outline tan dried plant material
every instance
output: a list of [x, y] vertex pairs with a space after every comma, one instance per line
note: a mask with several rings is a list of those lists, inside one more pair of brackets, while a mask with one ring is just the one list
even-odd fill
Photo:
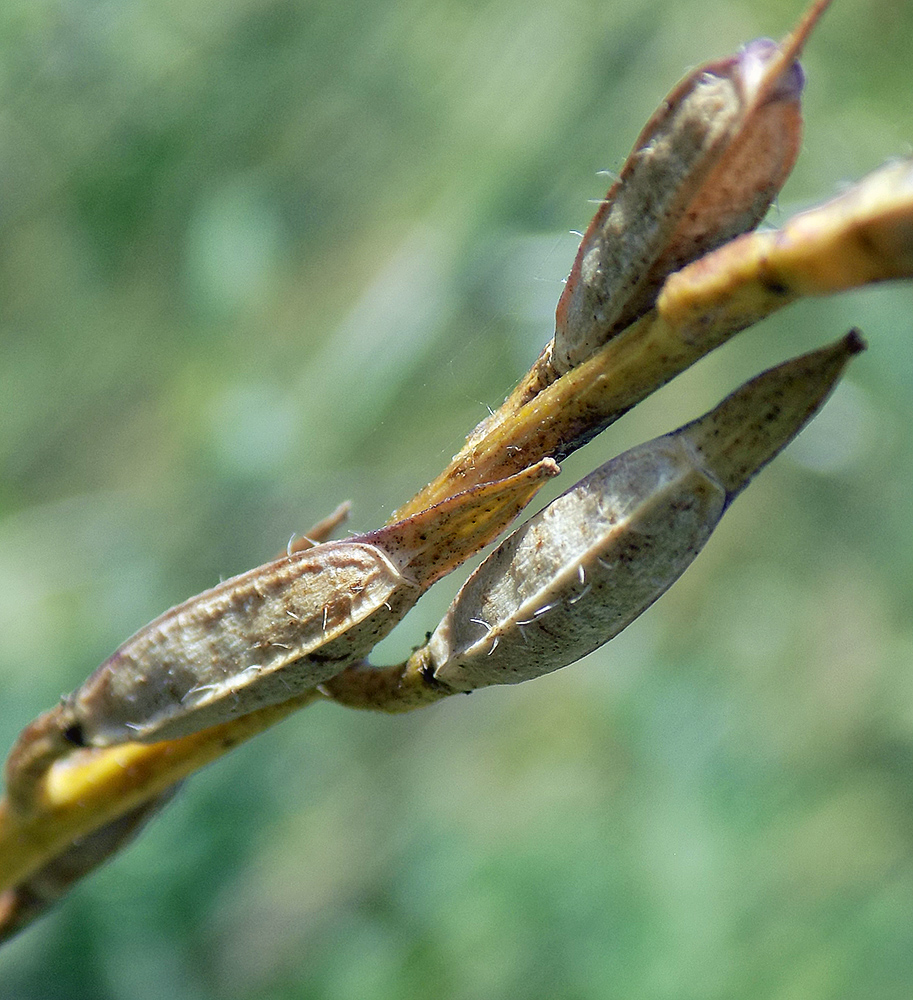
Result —
[[[177, 783], [249, 739], [320, 698], [318, 690], [311, 689], [280, 704], [267, 707], [209, 729], [180, 738], [153, 744], [130, 743], [103, 749], [72, 749], [65, 758], [53, 762], [33, 785], [26, 809], [11, 800], [9, 787], [0, 806], [0, 887], [14, 890], [3, 897], [5, 908], [0, 918], [24, 913], [15, 903], [19, 888], [27, 895], [32, 881], [60, 859], [64, 864], [85, 838], [112, 825], [117, 830], [119, 818], [162, 796]], [[0, 922], [0, 941], [9, 936], [13, 929]], [[81, 872], [87, 875], [91, 865]]]
[[130, 844], [144, 828], [172, 798], [180, 786], [175, 784], [164, 792], [78, 839], [19, 884], [0, 892], [0, 942], [29, 924], [65, 895], [76, 882], [100, 866], [113, 855]]
[[554, 379], [586, 359], [604, 343], [650, 309], [663, 280], [676, 269], [760, 224], [795, 163], [801, 138], [800, 98], [804, 80], [798, 57], [806, 39], [830, 0], [815, 3], [798, 28], [780, 45], [764, 37], [748, 43], [734, 56], [706, 64], [693, 71], [668, 95], [636, 141], [616, 183], [610, 189], [584, 235], [557, 310], [555, 339], [545, 358]]
[[[27, 814], [43, 806], [51, 765], [78, 747], [170, 740], [252, 714], [268, 706], [290, 703], [365, 654], [403, 617], [425, 589], [496, 537], [559, 467], [546, 459], [519, 474], [466, 491], [416, 515], [360, 537], [309, 547], [242, 574], [173, 608], [139, 631], [94, 672], [77, 691], [23, 729], [4, 766], [7, 796], [15, 811]], [[328, 531], [338, 519], [339, 510], [328, 521]]]
[[104, 746], [131, 741], [153, 742], [185, 735], [283, 700], [330, 677], [354, 657], [364, 656], [416, 601], [422, 590], [405, 567], [393, 563], [381, 546], [357, 541], [325, 543], [240, 575], [168, 611], [129, 639], [64, 704], [64, 715], [70, 719], [67, 736], [79, 746]]

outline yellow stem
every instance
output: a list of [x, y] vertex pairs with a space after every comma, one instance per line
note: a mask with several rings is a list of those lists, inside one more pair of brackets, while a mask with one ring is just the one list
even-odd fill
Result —
[[67, 848], [73, 840], [100, 827], [151, 798], [297, 710], [323, 697], [314, 689], [280, 705], [271, 706], [207, 730], [178, 739], [154, 744], [129, 744], [98, 750], [77, 750], [52, 764], [36, 784], [34, 806], [29, 812], [14, 808], [8, 800], [0, 801], [0, 890], [16, 885]]
[[472, 485], [502, 478], [547, 456], [561, 458], [730, 337], [803, 296], [825, 295], [885, 280], [913, 277], [913, 162], [905, 160], [877, 170], [840, 197], [789, 221], [782, 230], [748, 233], [669, 276], [660, 293], [655, 308], [581, 364], [529, 398], [530, 385], [527, 378], [495, 414], [479, 425], [446, 469], [395, 514], [402, 518]]

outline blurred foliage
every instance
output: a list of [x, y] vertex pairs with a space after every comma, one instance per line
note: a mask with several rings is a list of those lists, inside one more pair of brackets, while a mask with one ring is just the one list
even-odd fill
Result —
[[[10, 0], [0, 12], [0, 674], [3, 742], [82, 679], [125, 637], [170, 604], [269, 557], [345, 497], [354, 500], [354, 530], [373, 528], [440, 468], [472, 426], [509, 391], [551, 333], [551, 314], [592, 206], [653, 108], [686, 69], [758, 35], [783, 35], [800, 13], [797, 2], [722, 0], [422, 0], [334, 3], [305, 0]], [[913, 291], [899, 285], [795, 307], [717, 352], [569, 461], [554, 493], [612, 454], [701, 413], [748, 375], [860, 325], [872, 344], [817, 422], [739, 501], [700, 560], [659, 604], [613, 643], [576, 666], [516, 689], [493, 689], [400, 719], [312, 708], [196, 777], [139, 843], [3, 952], [0, 995], [26, 1000], [394, 998], [907, 998], [913, 977], [913, 625], [913, 443]], [[909, 148], [911, 7], [902, 0], [837, 1], [807, 50], [807, 136], [802, 158], [781, 199], [780, 218]], [[437, 621], [457, 584], [445, 581], [383, 646], [388, 661], [401, 656]]]

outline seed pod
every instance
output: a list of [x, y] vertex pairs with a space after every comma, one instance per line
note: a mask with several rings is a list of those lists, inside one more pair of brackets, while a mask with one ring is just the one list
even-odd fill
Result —
[[791, 440], [825, 399], [852, 355], [864, 347], [854, 332], [835, 345], [788, 362], [752, 380], [708, 414], [673, 433], [630, 450], [592, 473], [518, 529], [489, 556], [468, 580], [424, 649], [415, 654], [420, 672], [452, 690], [465, 691], [491, 684], [517, 683], [566, 666], [614, 637], [657, 599], [681, 575], [706, 542], [726, 508], [757, 471]]
[[553, 373], [545, 382], [577, 365], [650, 308], [664, 279], [678, 268], [760, 223], [795, 162], [801, 136], [800, 96], [804, 78], [796, 57], [829, 0], [819, 0], [793, 34], [780, 45], [766, 38], [748, 43], [737, 55], [700, 66], [672, 91], [641, 133], [616, 182], [608, 192], [584, 236], [557, 309], [555, 340], [543, 363], [551, 366]]
[[61, 748], [50, 729], [64, 732], [69, 740], [80, 745], [103, 746], [131, 741], [152, 742], [182, 736], [287, 699], [321, 683], [367, 653], [404, 616], [425, 589], [494, 538], [558, 467], [547, 459], [517, 475], [464, 492], [410, 518], [371, 533], [294, 552], [227, 581], [166, 612], [123, 644], [33, 735], [28, 728], [11, 756], [10, 782], [29, 785]]
[[386, 632], [386, 621], [395, 620], [416, 600], [420, 589], [375, 545], [348, 541], [327, 543], [242, 574], [174, 608], [145, 627], [113, 654], [68, 701], [79, 732], [73, 741], [99, 747], [131, 740], [152, 741], [183, 735], [273, 703], [316, 684], [335, 673], [352, 655], [363, 655]]
[[172, 798], [180, 785], [175, 785], [167, 791], [75, 841], [62, 853], [52, 859], [22, 882], [0, 893], [0, 943], [12, 936], [45, 912], [77, 882], [103, 864], [117, 852], [129, 844]]
[[684, 570], [710, 536], [724, 510], [727, 492], [699, 465], [693, 450], [679, 437], [654, 441], [628, 452], [588, 476], [517, 531], [488, 558], [466, 584], [427, 646], [435, 680], [461, 691], [492, 684], [517, 683], [572, 663], [617, 634], [665, 591]]

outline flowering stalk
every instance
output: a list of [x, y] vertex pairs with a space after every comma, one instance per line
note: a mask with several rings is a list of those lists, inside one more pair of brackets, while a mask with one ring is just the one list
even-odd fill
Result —
[[889, 278], [913, 276], [913, 172], [908, 162], [878, 172], [848, 195], [788, 223], [780, 233], [732, 236], [755, 225], [790, 169], [798, 143], [801, 73], [794, 59], [828, 0], [817, 0], [799, 28], [780, 45], [754, 42], [734, 58], [708, 65], [684, 82], [652, 120], [585, 237], [556, 319], [556, 338], [502, 408], [474, 431], [452, 463], [379, 530], [338, 542], [322, 542], [340, 518], [331, 516], [314, 537], [290, 545], [284, 556], [191, 599], [139, 631], [66, 701], [25, 728], [6, 764], [7, 796], [0, 803], [0, 938], [21, 927], [128, 839], [163, 803], [176, 782], [300, 708], [326, 698], [356, 707], [403, 711], [482, 685], [527, 679], [569, 663], [614, 635], [662, 593], [687, 566], [739, 489], [793, 436], [822, 401], [861, 342], [856, 335], [754, 379], [706, 417], [617, 459], [573, 488], [504, 543], [467, 583], [431, 640], [402, 666], [377, 670], [362, 662], [375, 642], [409, 610], [422, 592], [503, 531], [567, 454], [737, 331], [802, 295], [822, 294]]

